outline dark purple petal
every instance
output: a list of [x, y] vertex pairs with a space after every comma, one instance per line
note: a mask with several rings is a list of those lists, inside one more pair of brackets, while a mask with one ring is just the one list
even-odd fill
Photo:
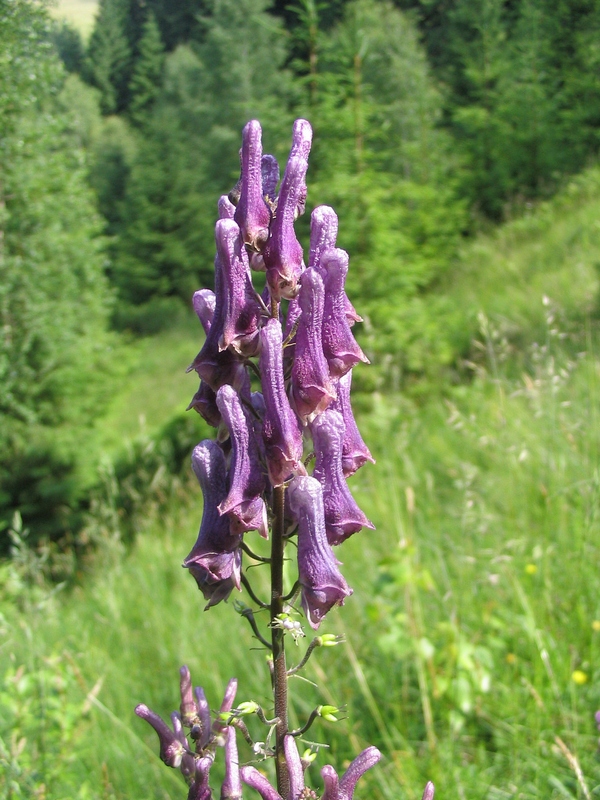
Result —
[[308, 165], [307, 161], [301, 158], [290, 158], [287, 164], [279, 196], [276, 214], [271, 226], [271, 234], [264, 251], [264, 261], [267, 271], [267, 280], [271, 294], [278, 301], [282, 296], [289, 299], [297, 295], [297, 282], [304, 268], [302, 248], [295, 235], [294, 226], [297, 205], [301, 197], [306, 195], [305, 178]]
[[166, 765], [175, 768], [179, 767], [186, 750], [176, 735], [161, 718], [144, 704], [139, 704], [135, 709], [136, 715], [145, 720], [152, 726], [158, 735], [160, 744], [160, 757]]
[[225, 457], [219, 445], [215, 441], [206, 440], [197, 445], [192, 454], [192, 465], [203, 492], [204, 504], [202, 520], [197, 540], [193, 548], [184, 561], [183, 566], [189, 569], [208, 603], [207, 608], [227, 598], [234, 587], [240, 588], [241, 552], [241, 537], [230, 533], [229, 519], [219, 514], [218, 506], [227, 495], [227, 481]]
[[348, 371], [336, 384], [337, 398], [331, 404], [329, 408], [342, 414], [344, 425], [344, 435], [342, 447], [342, 464], [344, 475], [347, 477], [353, 474], [368, 461], [375, 463], [375, 460], [363, 440], [356, 424], [352, 410], [350, 397], [351, 393], [352, 371]]
[[288, 770], [290, 785], [289, 800], [299, 800], [303, 794], [305, 786], [304, 777], [304, 773], [295, 738], [289, 734], [284, 737], [284, 750], [286, 763]]
[[247, 254], [237, 224], [231, 220], [218, 220], [215, 230], [217, 249], [222, 271], [224, 299], [224, 310], [223, 329], [219, 344], [221, 351], [231, 346], [237, 351], [245, 355], [255, 355], [258, 339], [258, 327], [262, 310], [251, 280]]
[[207, 336], [211, 326], [215, 311], [216, 299], [215, 293], [209, 289], [203, 289], [194, 293], [192, 302], [194, 310], [200, 321]]
[[325, 251], [335, 248], [338, 230], [338, 218], [334, 210], [330, 207], [325, 205], [315, 207], [311, 216], [309, 266], [315, 268], [323, 278], [325, 273], [321, 271], [321, 257]]
[[340, 377], [359, 362], [370, 363], [357, 343], [352, 334], [346, 313], [346, 297], [344, 289], [344, 284], [348, 269], [348, 253], [338, 248], [323, 253], [321, 260], [322, 270], [325, 274], [325, 304], [323, 326], [323, 349], [328, 362], [332, 377]]
[[259, 252], [263, 249], [268, 237], [271, 213], [263, 197], [261, 127], [257, 120], [252, 120], [244, 126], [241, 156], [241, 174], [240, 195], [235, 212], [234, 218], [241, 230], [243, 242], [253, 250]]
[[202, 687], [195, 687], [194, 692], [195, 693], [201, 730], [201, 735], [199, 741], [200, 747], [203, 749], [210, 739], [211, 733], [211, 723], [210, 708], [203, 689]]
[[[186, 750], [190, 748], [189, 747], [185, 733], [182, 726], [181, 715], [176, 711], [171, 713], [171, 717], [174, 733]], [[180, 767], [180, 771], [186, 780], [191, 779], [195, 771], [195, 760], [194, 756], [191, 752], [187, 752], [183, 755]]]
[[264, 800], [283, 800], [278, 792], [270, 783], [267, 778], [260, 773], [255, 767], [247, 766], [242, 768], [240, 772], [242, 781], [259, 793]]
[[217, 254], [215, 261], [215, 305], [213, 318], [203, 346], [187, 371], [195, 370], [198, 374], [215, 392], [224, 384], [229, 384], [241, 391], [249, 391], [249, 378], [245, 367], [237, 355], [230, 350], [221, 350], [219, 343], [223, 334], [225, 314], [225, 293], [221, 262]]
[[261, 331], [261, 344], [260, 365], [263, 397], [265, 404], [265, 416], [263, 422], [263, 431], [269, 475], [273, 487], [281, 485], [294, 473], [306, 474], [302, 461], [303, 444], [298, 422], [289, 402], [284, 386], [282, 351], [282, 334], [279, 322], [271, 318]]
[[313, 476], [322, 484], [326, 534], [330, 545], [337, 545], [364, 527], [375, 528], [367, 518], [358, 506], [347, 485], [342, 468], [342, 451], [344, 435], [344, 422], [342, 416], [336, 411], [327, 409], [312, 422], [311, 429], [316, 458]]
[[291, 395], [296, 412], [305, 425], [324, 410], [335, 396], [335, 391], [330, 377], [328, 364], [323, 352], [322, 337], [322, 328], [324, 301], [324, 291], [323, 282], [316, 269], [310, 268], [302, 274], [302, 283], [298, 300], [301, 311], [298, 324], [291, 378]]
[[325, 765], [321, 770], [321, 774], [324, 784], [324, 791], [321, 800], [340, 800], [339, 778], [335, 769], [330, 765]]
[[239, 533], [250, 530], [258, 530], [260, 534], [266, 538], [268, 534], [267, 511], [262, 495], [266, 488], [266, 480], [261, 462], [253, 425], [248, 413], [242, 406], [239, 396], [231, 386], [222, 386], [217, 395], [217, 405], [229, 432], [232, 446], [232, 451], [229, 472], [229, 494], [218, 506], [220, 514], [228, 514], [232, 525], [232, 533]]
[[340, 800], [352, 800], [355, 788], [358, 781], [366, 771], [374, 766], [381, 758], [381, 752], [375, 747], [371, 746], [363, 751], [353, 760], [340, 780], [339, 786], [340, 796]]
[[275, 156], [268, 154], [262, 155], [261, 164], [262, 190], [263, 196], [267, 202], [273, 204], [276, 199], [276, 191], [279, 180], [279, 166]]
[[201, 379], [198, 391], [196, 392], [186, 410], [194, 409], [198, 413], [199, 413], [208, 424], [214, 427], [219, 427], [221, 420], [221, 416], [216, 403], [216, 394], [206, 382]]
[[340, 572], [332, 550], [328, 543], [325, 528], [322, 487], [317, 479], [310, 477], [295, 477], [288, 489], [291, 510], [298, 521], [298, 567], [302, 598], [302, 603], [306, 617], [312, 628], [317, 629], [325, 616], [334, 605], [343, 604], [346, 597], [352, 593]]

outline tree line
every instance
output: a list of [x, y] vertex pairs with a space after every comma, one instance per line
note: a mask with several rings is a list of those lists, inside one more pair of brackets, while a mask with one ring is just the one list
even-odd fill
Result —
[[445, 315], [459, 313], [444, 304], [443, 283], [451, 279], [460, 243], [481, 226], [495, 223], [556, 190], [565, 176], [579, 170], [597, 156], [600, 121], [599, 48], [600, 0], [274, 0], [101, 0], [94, 28], [86, 45], [74, 28], [50, 21], [44, 5], [28, 0], [0, 0], [0, 309], [2, 336], [0, 343], [0, 527], [8, 528], [13, 510], [20, 509], [28, 524], [55, 537], [75, 527], [83, 483], [77, 477], [82, 431], [101, 410], [107, 394], [110, 353], [120, 329], [146, 334], [171, 324], [196, 288], [212, 283], [215, 200], [236, 183], [240, 129], [252, 116], [262, 120], [267, 150], [281, 157], [288, 148], [292, 119], [305, 115], [315, 127], [308, 205], [333, 204], [340, 217], [341, 245], [352, 253], [349, 293], [359, 295], [366, 317], [361, 344], [386, 373], [417, 375], [456, 361], [466, 343], [441, 336]]

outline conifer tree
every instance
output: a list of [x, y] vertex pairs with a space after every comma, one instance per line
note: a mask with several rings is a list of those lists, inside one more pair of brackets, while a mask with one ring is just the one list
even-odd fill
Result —
[[101, 107], [104, 114], [118, 113], [124, 110], [128, 103], [128, 86], [132, 55], [131, 46], [126, 34], [127, 12], [127, 0], [100, 0], [98, 14], [88, 47], [88, 73], [90, 82], [101, 91]]
[[142, 37], [139, 43], [139, 52], [129, 86], [130, 101], [129, 114], [132, 120], [138, 125], [143, 125], [160, 91], [164, 62], [164, 50], [159, 29], [154, 15], [150, 10], [142, 32]]

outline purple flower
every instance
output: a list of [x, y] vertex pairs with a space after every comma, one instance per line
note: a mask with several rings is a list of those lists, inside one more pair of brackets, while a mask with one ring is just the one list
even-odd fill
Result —
[[221, 416], [216, 403], [216, 394], [206, 382], [201, 379], [198, 391], [195, 393], [186, 410], [193, 409], [199, 413], [210, 426], [217, 427], [221, 424]]
[[273, 487], [281, 485], [295, 473], [305, 474], [305, 469], [302, 463], [303, 445], [302, 438], [297, 420], [290, 406], [285, 389], [283, 371], [281, 326], [276, 319], [270, 319], [261, 331], [261, 344], [260, 365], [263, 397], [265, 404], [265, 414], [263, 422], [263, 431], [269, 475]]
[[297, 120], [294, 126], [292, 147], [280, 189], [275, 217], [271, 225], [270, 235], [264, 251], [264, 262], [267, 269], [267, 280], [272, 296], [278, 300], [282, 297], [290, 299], [296, 295], [298, 278], [304, 269], [302, 248], [295, 235], [294, 222], [296, 218], [304, 209], [306, 197], [306, 187], [305, 178], [308, 165], [308, 156], [312, 135], [309, 123], [304, 120]]
[[422, 800], [434, 800], [434, 785], [430, 780], [426, 785], [422, 798]]
[[346, 597], [352, 593], [340, 572], [333, 551], [328, 543], [325, 528], [322, 487], [317, 479], [310, 477], [295, 477], [288, 489], [290, 507], [298, 522], [298, 567], [302, 598], [302, 603], [306, 617], [312, 628], [317, 629], [325, 616], [334, 605], [343, 604]]
[[189, 789], [187, 800], [211, 800], [212, 793], [208, 783], [210, 770], [214, 761], [214, 753], [210, 752], [201, 758], [196, 758], [195, 763], [195, 775], [194, 780]]
[[237, 224], [231, 220], [219, 220], [216, 225], [216, 244], [222, 271], [224, 302], [223, 330], [219, 342], [219, 349], [223, 350], [230, 346], [235, 350], [245, 355], [255, 355], [258, 342], [258, 327], [262, 310], [257, 298], [257, 294], [252, 284], [247, 254]]
[[290, 787], [289, 800], [300, 800], [305, 790], [304, 771], [296, 743], [295, 737], [287, 734], [284, 738], [284, 751], [286, 763], [288, 771]]
[[198, 709], [192, 690], [191, 676], [188, 667], [184, 665], [180, 669], [180, 693], [181, 697], [180, 710], [182, 724], [189, 728], [196, 724], [200, 724], [200, 719], [198, 713]]
[[218, 202], [218, 219], [234, 219], [235, 211], [235, 207], [226, 195], [222, 195]]
[[330, 206], [322, 205], [316, 207], [311, 213], [310, 243], [309, 266], [315, 268], [323, 278], [325, 274], [321, 269], [321, 257], [325, 251], [335, 248], [338, 230], [338, 218], [334, 210]]
[[258, 530], [263, 537], [268, 537], [267, 511], [262, 495], [266, 488], [266, 481], [259, 455], [259, 451], [253, 427], [247, 412], [243, 408], [238, 395], [231, 386], [222, 386], [217, 395], [217, 406], [229, 431], [232, 447], [232, 452], [229, 473], [229, 493], [217, 508], [221, 514], [229, 514], [232, 532], [239, 534], [249, 530]]
[[323, 352], [322, 337], [322, 326], [324, 302], [324, 292], [323, 281], [315, 269], [309, 268], [302, 275], [302, 282], [298, 302], [301, 312], [298, 323], [291, 379], [291, 394], [295, 409], [304, 425], [324, 410], [335, 396], [335, 391], [329, 373], [329, 368]]
[[135, 709], [136, 715], [145, 720], [152, 726], [158, 735], [160, 744], [160, 758], [166, 765], [177, 769], [181, 764], [186, 749], [177, 736], [161, 718], [144, 704], [138, 704]]
[[262, 159], [261, 127], [257, 120], [252, 120], [244, 127], [242, 136], [240, 196], [237, 205], [234, 218], [241, 230], [244, 244], [248, 245], [253, 251], [260, 252], [267, 241], [271, 214], [263, 196]]
[[216, 297], [214, 292], [209, 289], [203, 289], [194, 293], [192, 301], [193, 307], [202, 325], [206, 335], [208, 335], [214, 317], [216, 302]]
[[317, 417], [311, 425], [316, 460], [313, 475], [322, 485], [325, 523], [327, 538], [330, 545], [337, 545], [364, 527], [375, 528], [367, 518], [358, 506], [347, 485], [342, 469], [342, 450], [344, 435], [344, 422], [342, 416], [336, 411], [328, 409]]
[[195, 447], [192, 456], [192, 465], [203, 492], [204, 504], [202, 520], [197, 540], [191, 551], [184, 561], [183, 566], [189, 569], [208, 603], [206, 609], [227, 598], [234, 587], [240, 589], [241, 551], [241, 536], [230, 534], [229, 518], [219, 515], [218, 506], [227, 496], [227, 485], [226, 464], [223, 452], [215, 441], [205, 440]]
[[340, 780], [334, 768], [328, 765], [322, 768], [321, 773], [325, 786], [325, 790], [320, 800], [352, 800], [354, 791], [358, 781], [366, 771], [375, 765], [381, 759], [381, 752], [375, 747], [369, 747], [360, 753], [351, 763]]
[[225, 774], [221, 789], [221, 800], [239, 800], [242, 796], [242, 792], [240, 776], [239, 759], [236, 738], [236, 732], [234, 727], [228, 727], [224, 733], [225, 739]]
[[262, 194], [268, 205], [272, 205], [277, 198], [276, 190], [279, 179], [279, 166], [275, 156], [268, 154], [262, 155], [261, 164]]
[[332, 377], [341, 377], [360, 361], [369, 362], [354, 338], [350, 329], [347, 314], [346, 296], [344, 286], [348, 268], [348, 254], [339, 248], [335, 248], [323, 253], [321, 260], [322, 270], [325, 274], [325, 302], [323, 326], [323, 349], [328, 362]]
[[246, 766], [241, 768], [240, 774], [243, 782], [258, 792], [264, 800], [282, 800], [281, 796], [265, 776], [260, 773], [255, 767], [250, 766]]
[[336, 385], [337, 397], [331, 404], [329, 408], [338, 412], [342, 415], [344, 423], [344, 434], [342, 446], [342, 465], [344, 476], [347, 477], [353, 474], [368, 461], [376, 463], [363, 440], [356, 424], [352, 410], [350, 397], [352, 377], [352, 370], [340, 378]]

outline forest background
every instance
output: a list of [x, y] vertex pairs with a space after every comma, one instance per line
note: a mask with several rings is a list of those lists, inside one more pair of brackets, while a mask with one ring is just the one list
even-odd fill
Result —
[[[597, 335], [600, 251], [600, 2], [596, 0], [297, 0], [101, 0], [88, 38], [31, 0], [0, 0], [0, 633], [0, 752], [2, 797], [77, 798], [179, 797], [171, 775], [157, 768], [130, 710], [140, 699], [167, 713], [174, 704], [171, 677], [185, 660], [217, 696], [229, 670], [223, 607], [204, 617], [197, 637], [199, 601], [177, 570], [197, 524], [199, 499], [188, 475], [188, 452], [210, 429], [186, 404], [196, 388], [185, 370], [202, 341], [189, 309], [192, 291], [212, 284], [216, 200], [237, 182], [240, 132], [248, 118], [261, 119], [267, 151], [284, 158], [294, 117], [307, 117], [315, 130], [307, 205], [332, 204], [341, 219], [339, 244], [351, 254], [348, 293], [365, 320], [357, 337], [373, 364], [359, 373], [353, 401], [378, 464], [353, 480], [355, 494], [378, 530], [347, 550], [348, 573], [356, 591], [346, 610], [351, 676], [314, 671], [318, 688], [299, 690], [298, 711], [315, 691], [349, 707], [349, 722], [320, 733], [340, 765], [364, 742], [384, 750], [388, 761], [364, 791], [382, 798], [415, 797], [427, 778], [436, 781], [440, 798], [593, 797], [600, 784], [593, 713], [599, 706], [598, 490]], [[232, 659], [249, 693], [261, 691], [241, 652]], [[203, 652], [204, 635], [218, 652]]]

